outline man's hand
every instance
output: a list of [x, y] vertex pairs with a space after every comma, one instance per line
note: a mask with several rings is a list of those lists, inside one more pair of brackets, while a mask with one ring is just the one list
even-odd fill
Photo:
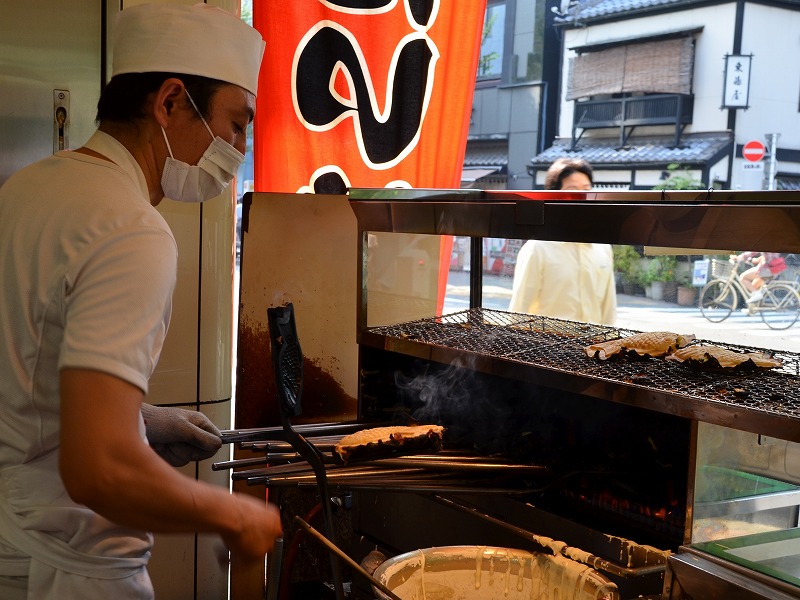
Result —
[[263, 567], [264, 555], [273, 549], [276, 538], [280, 537], [282, 533], [280, 514], [276, 506], [245, 494], [233, 493], [231, 497], [235, 502], [231, 509], [230, 516], [237, 525], [234, 530], [222, 533], [222, 539], [232, 554], [243, 563], [259, 561]]
[[161, 407], [143, 403], [140, 409], [145, 422], [147, 438], [152, 448], [172, 466], [182, 466], [192, 461], [204, 460], [214, 455], [221, 446], [220, 431], [205, 415], [197, 411], [171, 407]]

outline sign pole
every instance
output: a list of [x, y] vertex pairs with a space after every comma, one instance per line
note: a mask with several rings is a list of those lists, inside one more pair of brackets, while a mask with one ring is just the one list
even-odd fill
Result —
[[764, 172], [764, 162], [763, 160], [767, 153], [767, 148], [764, 143], [758, 140], [750, 140], [743, 145], [742, 150], [742, 155], [744, 162], [742, 166], [744, 174], [743, 185], [747, 189], [756, 189], [761, 190], [765, 189], [766, 183]]
[[765, 135], [769, 148], [769, 170], [767, 182], [767, 190], [776, 190], [776, 184], [777, 162], [776, 158], [777, 152], [777, 141], [780, 136], [780, 133], [773, 133]]

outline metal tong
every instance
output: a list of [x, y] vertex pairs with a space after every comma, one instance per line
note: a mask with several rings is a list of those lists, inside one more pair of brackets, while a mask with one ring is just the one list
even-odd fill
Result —
[[[321, 504], [326, 534], [330, 541], [335, 540], [331, 503], [323, 454], [300, 434], [295, 431], [291, 423], [291, 418], [302, 414], [301, 403], [303, 388], [303, 357], [296, 329], [293, 305], [289, 303], [283, 306], [267, 308], [267, 313], [271, 342], [272, 360], [283, 428], [286, 438], [294, 450], [304, 458], [313, 469], [321, 497]], [[336, 556], [330, 555], [334, 589], [337, 600], [344, 600], [344, 590], [340, 566]]]

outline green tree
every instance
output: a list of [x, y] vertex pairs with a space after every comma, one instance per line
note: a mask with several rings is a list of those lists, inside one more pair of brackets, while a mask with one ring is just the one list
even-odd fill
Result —
[[706, 184], [692, 176], [687, 167], [683, 167], [678, 163], [672, 163], [667, 166], [668, 178], [662, 182], [653, 187], [654, 190], [703, 190], [707, 189]]
[[252, 26], [252, 6], [253, 0], [241, 0], [241, 19]]
[[[484, 75], [490, 72], [492, 62], [499, 58], [499, 53], [495, 52], [489, 52], [489, 53], [481, 55], [479, 59], [479, 75]], [[494, 13], [486, 19], [483, 30], [481, 40], [481, 46], [490, 35], [498, 15]]]

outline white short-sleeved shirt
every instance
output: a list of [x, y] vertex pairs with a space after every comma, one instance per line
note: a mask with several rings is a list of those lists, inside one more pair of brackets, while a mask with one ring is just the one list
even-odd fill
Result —
[[58, 445], [59, 413], [59, 369], [66, 367], [88, 368], [116, 375], [144, 390], [156, 364], [168, 326], [177, 266], [177, 249], [173, 235], [162, 217], [151, 204], [141, 169], [124, 147], [108, 135], [98, 131], [86, 145], [110, 158], [112, 162], [75, 152], [60, 152], [18, 172], [0, 189], [0, 234], [4, 247], [0, 259], [0, 400], [0, 465], [27, 461]]
[[[15, 518], [34, 539], [50, 537], [87, 556], [103, 555], [126, 576], [113, 585], [127, 597], [150, 597], [152, 590], [143, 568], [153, 539], [148, 533], [120, 527], [68, 499], [58, 472], [60, 416], [59, 371], [66, 367], [98, 370], [118, 377], [146, 391], [167, 331], [177, 270], [177, 246], [169, 227], [150, 202], [143, 172], [128, 151], [111, 136], [98, 131], [85, 145], [111, 160], [106, 160], [75, 152], [59, 152], [16, 173], [0, 189], [0, 282], [0, 492], [4, 518]], [[14, 535], [0, 530], [0, 576], [28, 576], [28, 555], [10, 542]], [[87, 573], [101, 574], [96, 584], [102, 586], [109, 569], [88, 566]]]

